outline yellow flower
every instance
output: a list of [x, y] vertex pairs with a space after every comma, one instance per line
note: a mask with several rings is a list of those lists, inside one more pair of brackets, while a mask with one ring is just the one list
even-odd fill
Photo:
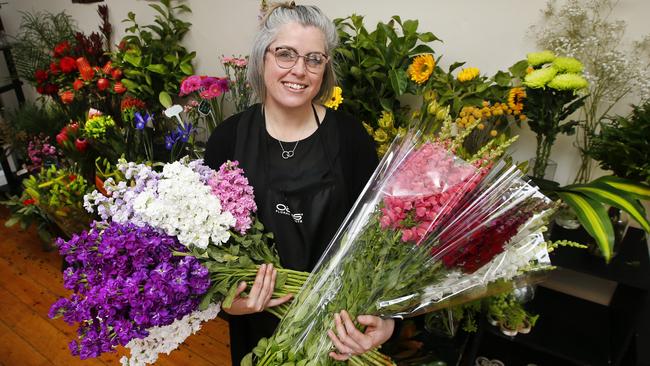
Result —
[[364, 121], [365, 122], [362, 122], [363, 125], [369, 135], [372, 136], [374, 135], [374, 131], [373, 127]]
[[520, 122], [521, 120], [522, 122], [527, 120], [527, 116], [523, 114], [519, 115]]
[[461, 82], [471, 81], [472, 80], [479, 76], [480, 72], [481, 71], [477, 68], [473, 67], [469, 67], [461, 70], [457, 77], [457, 79]]
[[477, 127], [479, 130], [483, 130], [485, 127], [486, 126], [482, 123], [479, 123], [477, 126]]
[[429, 102], [437, 98], [436, 92], [433, 90], [426, 90], [423, 95], [424, 100], [427, 102]]
[[379, 146], [377, 149], [377, 153], [379, 157], [383, 157], [387, 151], [389, 147], [389, 144], [385, 143], [380, 145]]
[[496, 137], [498, 133], [496, 130], [492, 130], [491, 129], [490, 134], [492, 137]]
[[547, 51], [536, 52], [527, 54], [527, 60], [530, 66], [537, 66], [552, 62], [555, 60], [556, 56], [553, 52], [546, 50]]
[[418, 84], [422, 84], [428, 80], [434, 69], [435, 65], [435, 61], [432, 54], [424, 54], [416, 57], [408, 68], [407, 72], [411, 79]]
[[394, 123], [394, 118], [392, 112], [388, 111], [382, 111], [382, 115], [378, 121], [379, 128], [380, 127], [384, 129], [389, 129], [393, 127]]
[[521, 112], [523, 109], [523, 99], [526, 98], [526, 93], [524, 89], [520, 87], [515, 87], [510, 90], [508, 94], [508, 105], [511, 110], [517, 112]]
[[339, 86], [335, 86], [332, 92], [332, 94], [330, 98], [324, 105], [325, 107], [337, 110], [339, 105], [342, 103], [343, 99], [342, 94], [342, 90]]
[[388, 135], [385, 130], [381, 129], [377, 129], [374, 134], [374, 140], [379, 143], [383, 143], [387, 141], [389, 136]]

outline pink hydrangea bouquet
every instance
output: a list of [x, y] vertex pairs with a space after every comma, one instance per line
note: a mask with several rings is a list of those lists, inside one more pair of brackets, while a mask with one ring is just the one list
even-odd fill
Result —
[[326, 333], [334, 330], [334, 314], [346, 309], [352, 319], [363, 314], [403, 318], [439, 308], [452, 299], [458, 301], [471, 292], [474, 296], [489, 285], [512, 280], [526, 272], [547, 269], [550, 263], [542, 232], [555, 204], [525, 181], [522, 171], [499, 160], [506, 146], [487, 146], [465, 161], [453, 154], [461, 145], [465, 135], [452, 136], [451, 118], [446, 118], [441, 132], [435, 137], [421, 133], [428, 126], [419, 126], [393, 142], [374, 174], [307, 281], [294, 300], [273, 336], [262, 340], [243, 361], [241, 365], [331, 365], [338, 362], [329, 357], [333, 344]]

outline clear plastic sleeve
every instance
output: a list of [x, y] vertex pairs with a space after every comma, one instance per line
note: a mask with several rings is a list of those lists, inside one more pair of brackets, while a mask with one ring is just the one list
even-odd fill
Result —
[[353, 319], [362, 314], [370, 314], [385, 317], [403, 318], [485, 296], [488, 286], [510, 281], [525, 272], [544, 268], [550, 264], [542, 233], [546, 217], [552, 212], [553, 203], [525, 181], [522, 173], [514, 167], [501, 162], [493, 165], [470, 164], [450, 153], [444, 141], [426, 140], [417, 132], [411, 132], [392, 145], [344, 222], [272, 337], [261, 342], [245, 362], [261, 365], [282, 365], [290, 361], [300, 365], [327, 365], [336, 362], [328, 356], [333, 346], [326, 332], [334, 327], [333, 314], [342, 310], [348, 311]]

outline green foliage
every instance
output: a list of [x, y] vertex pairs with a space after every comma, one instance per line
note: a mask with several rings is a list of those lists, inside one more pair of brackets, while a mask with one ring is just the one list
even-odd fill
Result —
[[539, 315], [533, 315], [527, 312], [519, 301], [514, 297], [512, 293], [506, 293], [493, 296], [487, 299], [487, 312], [492, 318], [509, 329], [517, 330], [523, 328], [528, 321], [532, 327], [537, 320]]
[[650, 102], [640, 106], [634, 106], [631, 114], [627, 117], [616, 117], [609, 123], [601, 123], [601, 131], [593, 137], [588, 154], [600, 162], [600, 166], [604, 169], [613, 171], [617, 176], [650, 184]]
[[113, 56], [114, 63], [122, 69], [125, 77], [121, 80], [127, 88], [129, 93], [145, 101], [149, 107], [155, 110], [161, 110], [171, 99], [171, 95], [177, 95], [182, 79], [193, 74], [192, 61], [197, 53], [187, 51], [181, 44], [182, 40], [189, 30], [191, 23], [178, 19], [178, 14], [191, 12], [190, 8], [184, 4], [172, 6], [173, 0], [160, 0], [159, 4], [153, 3], [148, 5], [157, 13], [153, 24], [141, 26], [136, 22], [136, 18], [134, 12], [129, 12], [127, 18], [123, 22], [130, 24], [126, 29], [127, 34], [122, 40], [119, 49]]
[[596, 241], [604, 258], [608, 263], [611, 258], [615, 239], [612, 224], [607, 212], [606, 205], [616, 207], [628, 213], [645, 231], [650, 233], [650, 223], [646, 217], [646, 212], [640, 201], [650, 199], [650, 186], [621, 178], [610, 176], [605, 176], [586, 184], [579, 184], [556, 188], [556, 192], [564, 202], [572, 208], [584, 228]]
[[51, 57], [49, 53], [56, 45], [63, 41], [67, 40], [72, 44], [74, 41], [74, 35], [78, 30], [71, 16], [62, 11], [61, 13], [54, 14], [47, 12], [43, 13], [37, 12], [33, 13], [27, 12], [22, 12], [21, 24], [12, 49], [18, 75], [23, 79], [35, 84], [35, 71], [39, 69], [48, 69]]
[[432, 32], [418, 33], [418, 20], [403, 20], [398, 16], [393, 16], [388, 23], [379, 22], [374, 31], [368, 32], [363, 23], [363, 16], [353, 15], [346, 18], [335, 19], [341, 44], [334, 52], [337, 63], [337, 74], [343, 93], [344, 100], [340, 108], [367, 123], [374, 128], [378, 127], [377, 122], [383, 110], [393, 112], [395, 116], [395, 127], [404, 126], [406, 121], [405, 108], [397, 98], [415, 90], [407, 75], [407, 69], [412, 57], [424, 53], [433, 53], [433, 49], [427, 44], [439, 40]]

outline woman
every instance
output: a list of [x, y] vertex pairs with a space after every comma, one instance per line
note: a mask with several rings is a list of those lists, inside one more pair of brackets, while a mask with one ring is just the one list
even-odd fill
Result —
[[[224, 121], [210, 137], [205, 155], [205, 162], [214, 169], [227, 160], [238, 160], [254, 188], [259, 218], [275, 236], [277, 249], [283, 266], [301, 271], [311, 271], [374, 170], [377, 160], [373, 143], [359, 122], [347, 115], [324, 108], [320, 102], [328, 99], [335, 83], [331, 55], [338, 41], [335, 25], [316, 7], [296, 5], [292, 2], [272, 6], [264, 19], [255, 40], [249, 61], [248, 80], [262, 103]], [[279, 321], [263, 310], [289, 301], [291, 296], [271, 300], [276, 273], [271, 265], [262, 265], [247, 298], [238, 295], [247, 288], [245, 283], [240, 284], [237, 297], [230, 308], [223, 309], [230, 317], [231, 352], [233, 365], [238, 365], [245, 354], [251, 351], [261, 337], [269, 337]], [[394, 328], [393, 320], [384, 320], [374, 316], [360, 316], [357, 320], [368, 327], [365, 333], [358, 332], [346, 311], [335, 315], [336, 331], [329, 334], [337, 350], [329, 356], [342, 361], [378, 346], [389, 338]]]

